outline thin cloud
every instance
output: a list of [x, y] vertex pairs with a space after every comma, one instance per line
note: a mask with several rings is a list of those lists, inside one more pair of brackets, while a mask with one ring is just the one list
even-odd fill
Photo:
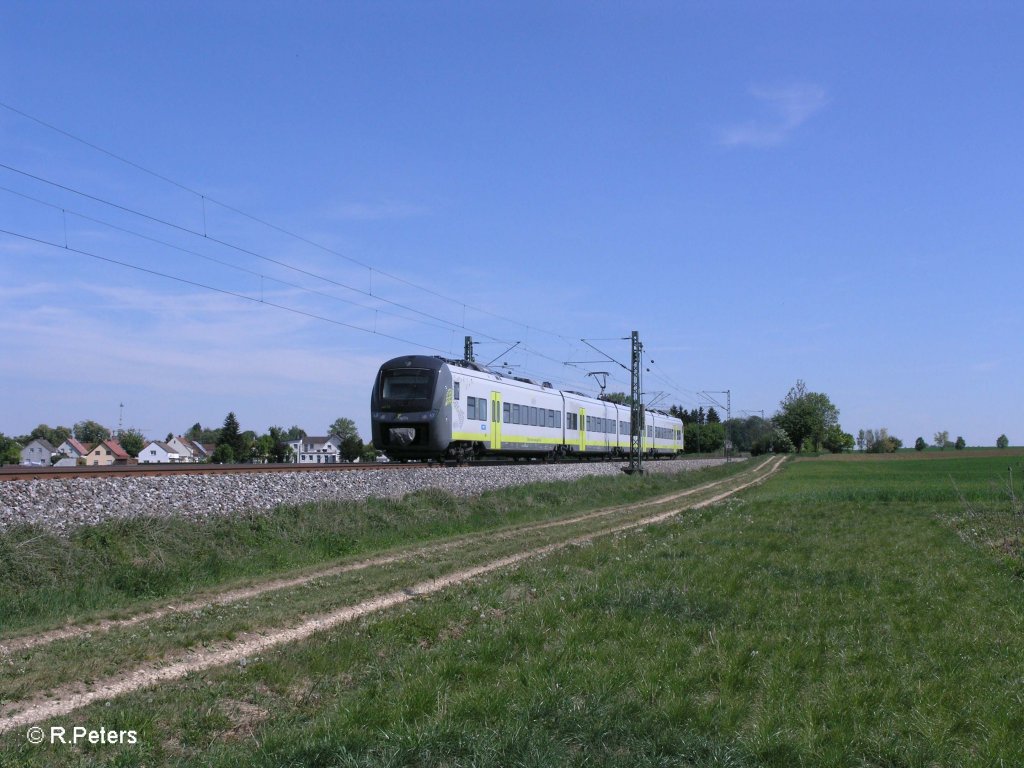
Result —
[[764, 117], [727, 127], [721, 132], [719, 143], [729, 147], [752, 147], [759, 148], [776, 146], [784, 142], [814, 115], [827, 105], [829, 100], [825, 90], [819, 86], [808, 84], [793, 84], [788, 86], [771, 88], [755, 87], [750, 89], [750, 95], [762, 105], [766, 113]]

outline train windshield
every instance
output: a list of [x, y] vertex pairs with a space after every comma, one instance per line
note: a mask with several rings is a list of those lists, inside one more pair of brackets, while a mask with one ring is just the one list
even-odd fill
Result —
[[432, 401], [435, 371], [425, 369], [411, 369], [407, 368], [399, 370], [384, 370], [381, 374], [381, 397], [384, 402], [411, 404], [415, 401]]

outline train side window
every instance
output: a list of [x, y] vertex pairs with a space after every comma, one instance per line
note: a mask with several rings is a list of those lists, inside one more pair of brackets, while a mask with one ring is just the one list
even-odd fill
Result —
[[503, 403], [503, 419], [504, 423], [510, 423], [511, 415], [511, 403]]
[[460, 382], [456, 381], [454, 384], [454, 400], [460, 400]]
[[483, 398], [478, 398], [478, 404], [477, 408], [478, 414], [478, 419], [482, 421], [487, 421], [487, 400]]
[[547, 412], [547, 427], [551, 428], [555, 427], [555, 414], [554, 410], [548, 409]]
[[537, 407], [530, 407], [530, 426], [537, 426]]
[[561, 411], [555, 411], [555, 428], [561, 428]]
[[520, 407], [518, 404], [514, 404], [511, 406], [512, 420], [512, 424], [520, 424]]
[[476, 419], [476, 397], [469, 396], [467, 399], [467, 419]]

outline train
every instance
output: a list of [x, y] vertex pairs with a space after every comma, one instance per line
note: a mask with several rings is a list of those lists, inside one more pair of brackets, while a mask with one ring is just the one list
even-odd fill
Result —
[[[372, 444], [393, 460], [432, 460], [459, 463], [478, 459], [502, 457], [554, 461], [568, 458], [605, 459], [629, 456], [631, 408], [576, 392], [556, 389], [551, 384], [492, 370], [473, 362], [421, 355], [405, 355], [388, 360], [378, 370], [371, 396]], [[660, 411], [645, 409], [641, 435], [641, 452], [645, 458], [675, 457], [683, 451], [683, 421]]]

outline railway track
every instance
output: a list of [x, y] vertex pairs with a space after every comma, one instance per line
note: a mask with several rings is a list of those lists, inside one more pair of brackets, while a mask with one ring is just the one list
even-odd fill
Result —
[[406, 469], [414, 467], [421, 468], [438, 465], [415, 464], [379, 463], [299, 464], [292, 463], [278, 464], [235, 464], [229, 465], [211, 464], [182, 463], [178, 464], [137, 464], [102, 466], [50, 467], [16, 466], [0, 467], [0, 481], [74, 479], [87, 478], [98, 479], [130, 477], [262, 473], [299, 473], [310, 472], [363, 471], [374, 469]]
[[[205, 464], [191, 463], [169, 464], [135, 464], [100, 466], [52, 467], [24, 466], [0, 466], [0, 481], [78, 479], [104, 479], [126, 477], [166, 476], [183, 475], [215, 475], [324, 472], [416, 469], [445, 467], [457, 467], [512, 466], [516, 461], [509, 459], [478, 460], [463, 464], [447, 462], [402, 463], [398, 462], [382, 463], [369, 462], [328, 464]], [[592, 458], [596, 461], [626, 461], [622, 458], [603, 456]], [[574, 461], [590, 461], [590, 457], [580, 457]]]

